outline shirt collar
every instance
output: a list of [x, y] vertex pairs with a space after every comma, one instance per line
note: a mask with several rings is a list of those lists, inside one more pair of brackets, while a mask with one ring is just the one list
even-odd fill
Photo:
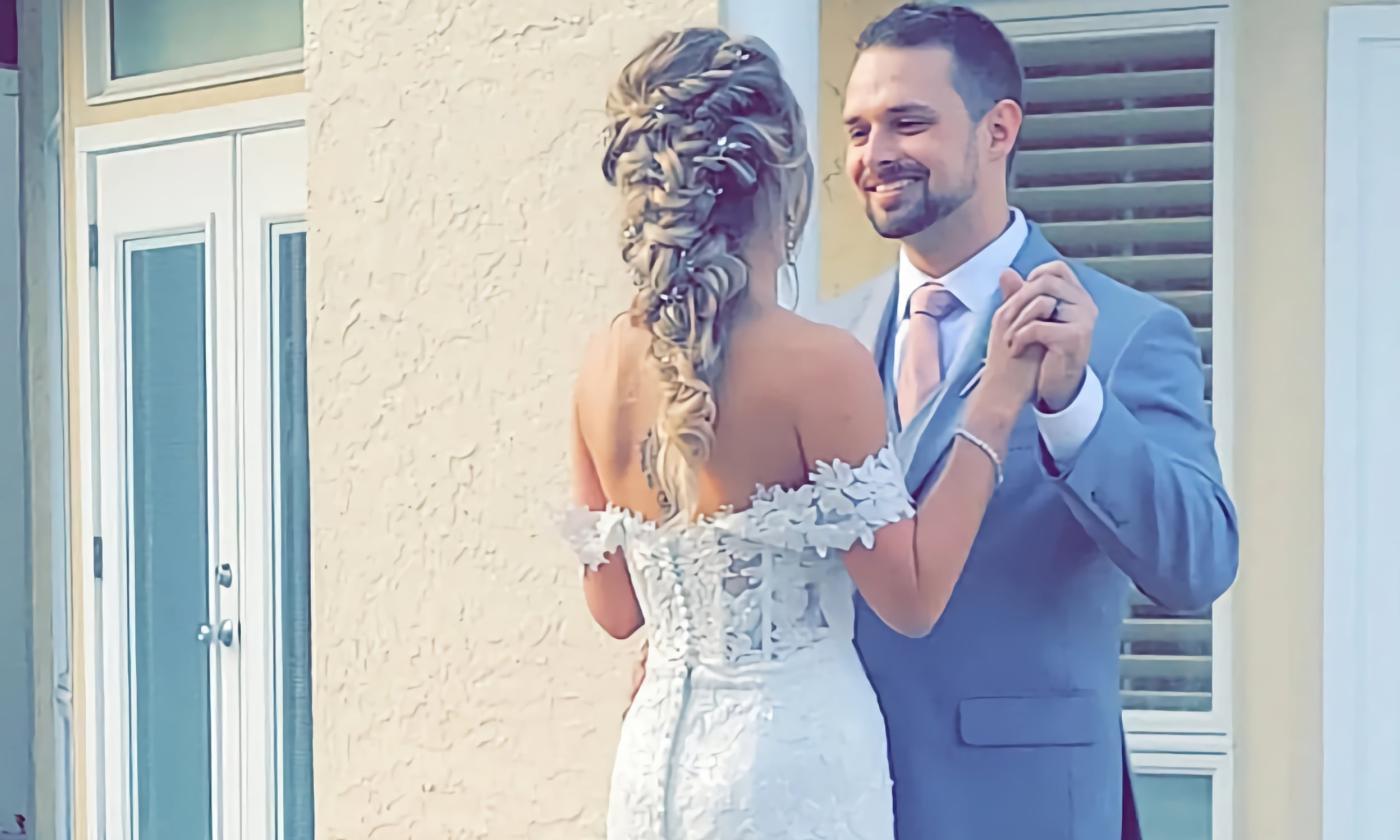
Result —
[[905, 249], [901, 248], [898, 269], [898, 302], [901, 319], [907, 315], [909, 299], [918, 288], [930, 282], [939, 282], [956, 297], [963, 306], [975, 314], [992, 300], [997, 291], [1000, 273], [1009, 267], [1023, 246], [1028, 235], [1028, 226], [1022, 211], [1012, 207], [1010, 222], [1000, 236], [974, 255], [941, 278], [930, 277], [912, 264]]

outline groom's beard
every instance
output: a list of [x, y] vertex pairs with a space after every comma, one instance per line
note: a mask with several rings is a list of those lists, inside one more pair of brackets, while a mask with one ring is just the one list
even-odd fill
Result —
[[866, 202], [866, 215], [877, 233], [888, 239], [902, 239], [925, 230], [953, 213], [970, 199], [974, 191], [971, 187], [951, 193], [938, 193], [929, 188], [928, 182], [924, 181], [922, 190], [915, 195], [908, 196], [898, 205], [890, 209], [875, 207], [869, 198]]
[[917, 178], [923, 189], [909, 191], [900, 203], [891, 208], [877, 207], [870, 196], [866, 196], [865, 208], [867, 217], [878, 234], [888, 239], [901, 239], [924, 231], [962, 207], [976, 192], [978, 171], [974, 148], [970, 139], [964, 156], [962, 181], [943, 191], [935, 191], [930, 184], [929, 171], [923, 166], [910, 163], [894, 174], [881, 173], [884, 180], [892, 180], [900, 176]]

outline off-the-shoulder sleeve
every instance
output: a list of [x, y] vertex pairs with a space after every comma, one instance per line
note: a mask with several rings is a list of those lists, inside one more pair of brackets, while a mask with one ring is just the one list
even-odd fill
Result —
[[560, 520], [560, 530], [564, 539], [574, 551], [585, 569], [589, 571], [596, 571], [603, 565], [609, 562], [607, 555], [623, 546], [626, 536], [625, 531], [626, 517], [624, 512], [610, 507], [605, 510], [591, 510], [580, 507], [566, 509]]
[[842, 461], [819, 462], [809, 477], [809, 483], [795, 489], [767, 489], [756, 495], [750, 515], [737, 518], [729, 530], [737, 537], [793, 550], [809, 548], [824, 557], [832, 550], [846, 551], [858, 542], [867, 548], [874, 546], [875, 534], [881, 527], [912, 517], [916, 510], [906, 487], [902, 467], [892, 446], [887, 445], [854, 468]]

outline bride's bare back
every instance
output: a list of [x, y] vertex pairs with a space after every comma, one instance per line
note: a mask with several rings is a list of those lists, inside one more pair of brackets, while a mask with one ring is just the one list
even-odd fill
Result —
[[[731, 329], [724, 356], [724, 373], [715, 387], [718, 410], [714, 445], [710, 459], [697, 470], [700, 515], [746, 507], [757, 485], [797, 486], [806, 481], [809, 465], [798, 435], [804, 401], [810, 401], [815, 364], [835, 346], [851, 345], [850, 337], [833, 328], [817, 324], [772, 306], [737, 320]], [[648, 351], [652, 335], [623, 316], [591, 341], [579, 372], [577, 402], [579, 428], [608, 501], [655, 520], [662, 514], [656, 487], [650, 486], [643, 465], [644, 444], [658, 414], [661, 388], [656, 364]]]

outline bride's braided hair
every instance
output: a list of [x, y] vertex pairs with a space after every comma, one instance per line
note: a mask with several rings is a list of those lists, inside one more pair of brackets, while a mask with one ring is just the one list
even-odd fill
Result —
[[786, 245], [791, 250], [809, 211], [812, 171], [801, 111], [769, 48], [759, 39], [733, 39], [718, 29], [689, 29], [662, 35], [627, 65], [607, 99], [609, 123], [603, 173], [622, 192], [624, 204], [623, 257], [632, 269], [637, 289], [631, 316], [653, 334], [650, 351], [660, 370], [663, 392], [658, 416], [650, 437], [644, 468], [657, 489], [666, 522], [692, 519], [697, 505], [696, 468], [710, 458], [718, 413], [715, 398], [729, 324], [748, 290], [749, 270], [739, 253], [754, 226], [756, 203], [762, 189], [776, 188], [786, 212]]

